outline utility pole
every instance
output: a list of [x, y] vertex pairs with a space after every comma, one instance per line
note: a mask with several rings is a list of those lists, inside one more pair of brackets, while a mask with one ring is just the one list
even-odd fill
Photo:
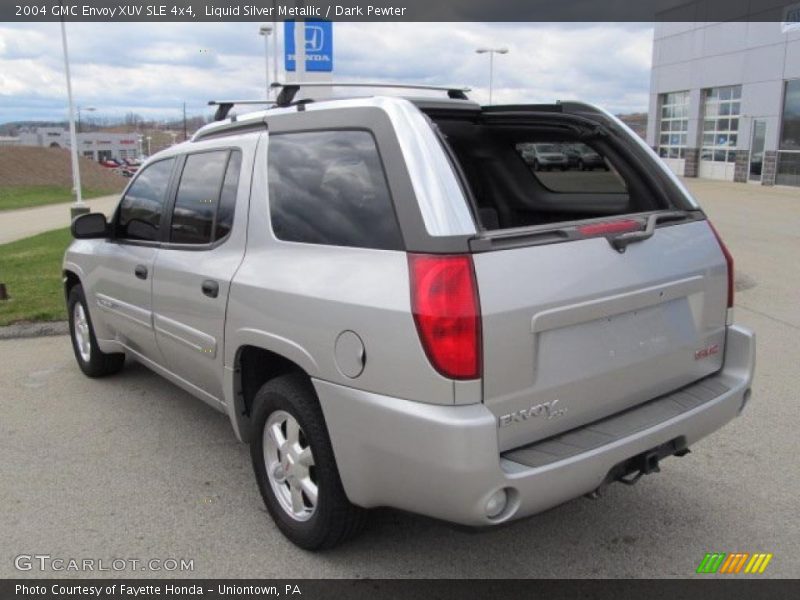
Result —
[[67, 88], [69, 113], [69, 123], [71, 154], [73, 185], [73, 192], [75, 196], [75, 201], [70, 210], [72, 219], [82, 214], [88, 213], [89, 209], [83, 201], [82, 196], [78, 155], [77, 140], [73, 99], [69, 64], [68, 47], [65, 24], [64, 20], [62, 15], [61, 20], [61, 30]]
[[187, 130], [186, 103], [186, 102], [183, 102], [183, 141], [186, 141], [188, 139]]

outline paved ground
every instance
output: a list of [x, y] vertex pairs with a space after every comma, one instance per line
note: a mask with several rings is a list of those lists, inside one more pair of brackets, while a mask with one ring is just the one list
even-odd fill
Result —
[[251, 474], [247, 449], [235, 442], [226, 418], [135, 364], [118, 376], [104, 381], [88, 381], [76, 369], [66, 337], [0, 341], [0, 540], [0, 577], [19, 576], [11, 561], [21, 553], [43, 553], [66, 558], [194, 558], [194, 576], [209, 577], [673, 577], [691, 576], [706, 551], [772, 552], [775, 556], [766, 575], [790, 577], [800, 572], [798, 445], [798, 381], [800, 313], [800, 192], [694, 181], [692, 185], [736, 256], [743, 291], [738, 294], [738, 321], [756, 330], [759, 337], [758, 371], [752, 401], [744, 416], [696, 446], [688, 457], [665, 461], [660, 475], [647, 477], [634, 487], [612, 486], [600, 501], [579, 499], [535, 517], [498, 529], [478, 533], [391, 510], [376, 511], [365, 534], [345, 547], [318, 556], [297, 549], [283, 539], [265, 513]]
[[[5, 211], [0, 212], [0, 245], [47, 231], [67, 227], [70, 223], [70, 203], [43, 206], [34, 208]], [[102, 212], [108, 215], [112, 213], [119, 200], [119, 194], [90, 199], [85, 202], [93, 212]]]

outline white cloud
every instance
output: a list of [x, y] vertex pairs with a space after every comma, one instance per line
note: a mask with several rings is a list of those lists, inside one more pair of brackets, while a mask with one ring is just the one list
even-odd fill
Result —
[[[335, 76], [341, 80], [422, 82], [471, 86], [475, 100], [488, 101], [488, 56], [474, 54], [478, 46], [508, 46], [510, 53], [495, 57], [494, 102], [549, 102], [559, 99], [579, 99], [599, 104], [619, 113], [646, 109], [653, 30], [647, 25], [626, 24], [482, 23], [335, 23], [334, 49]], [[132, 111], [150, 116], [176, 117], [184, 100], [192, 113], [207, 112], [206, 101], [214, 97], [264, 97], [264, 44], [256, 23], [218, 23], [212, 24], [78, 23], [67, 25], [76, 103], [98, 107], [97, 115], [116, 116]], [[59, 25], [55, 23], [0, 26], [0, 122], [32, 118], [63, 119], [66, 102]]]

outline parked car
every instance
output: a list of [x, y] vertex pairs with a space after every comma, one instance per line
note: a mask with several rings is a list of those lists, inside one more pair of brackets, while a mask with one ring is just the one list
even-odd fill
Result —
[[588, 146], [581, 143], [575, 144], [566, 144], [562, 145], [562, 152], [567, 156], [570, 168], [576, 168], [582, 171], [587, 170], [593, 170], [597, 167], [608, 171], [608, 167], [602, 157], [598, 153]]
[[[755, 355], [754, 334], [733, 323], [733, 260], [699, 205], [649, 148], [606, 111], [570, 101], [547, 107], [482, 107], [449, 90], [451, 99], [372, 97], [294, 103], [291, 93], [281, 93], [277, 108], [207, 124], [188, 141], [153, 155], [130, 182], [110, 223], [101, 213], [81, 216], [71, 223], [74, 240], [64, 256], [63, 273], [72, 344], [79, 368], [90, 378], [110, 375], [122, 369], [127, 355], [228, 416], [238, 439], [249, 444], [255, 479], [270, 515], [288, 539], [308, 550], [335, 546], [359, 531], [368, 508], [387, 506], [471, 526], [493, 526], [536, 513], [621, 480], [630, 483], [655, 472], [666, 457], [686, 455], [690, 447], [740, 414], [750, 397]], [[560, 192], [542, 186], [517, 149], [556, 130], [570, 143], [589, 140], [627, 183], [607, 194]], [[536, 155], [565, 155], [537, 142]]]
[[529, 145], [530, 149], [528, 156], [530, 156], [529, 164], [536, 170], [550, 170], [557, 168], [565, 172], [569, 167], [569, 162], [567, 156], [562, 152], [561, 147], [557, 144], [534, 143]]

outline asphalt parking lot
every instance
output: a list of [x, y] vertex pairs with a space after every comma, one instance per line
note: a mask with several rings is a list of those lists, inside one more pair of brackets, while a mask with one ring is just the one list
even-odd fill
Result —
[[[706, 552], [770, 552], [775, 555], [763, 577], [796, 577], [800, 570], [800, 481], [797, 464], [799, 415], [798, 400], [800, 353], [800, 190], [696, 181], [690, 183], [735, 256], [738, 276], [737, 321], [758, 332], [758, 363], [753, 398], [743, 416], [694, 447], [688, 457], [664, 461], [661, 474], [646, 477], [633, 487], [614, 484], [600, 500], [578, 499], [537, 516], [496, 529], [478, 532], [391, 510], [375, 510], [365, 534], [342, 548], [316, 555], [297, 549], [282, 537], [267, 516], [252, 475], [247, 448], [236, 442], [227, 418], [138, 365], [129, 365], [120, 376], [95, 381], [84, 378], [76, 368], [67, 337], [0, 341], [0, 540], [0, 577], [57, 576], [65, 573], [18, 572], [13, 557], [22, 554], [47, 554], [60, 558], [193, 559], [194, 571], [179, 575], [201, 577], [468, 577], [491, 578], [546, 577], [691, 577]], [[118, 576], [165, 576], [164, 572], [127, 571]]]

